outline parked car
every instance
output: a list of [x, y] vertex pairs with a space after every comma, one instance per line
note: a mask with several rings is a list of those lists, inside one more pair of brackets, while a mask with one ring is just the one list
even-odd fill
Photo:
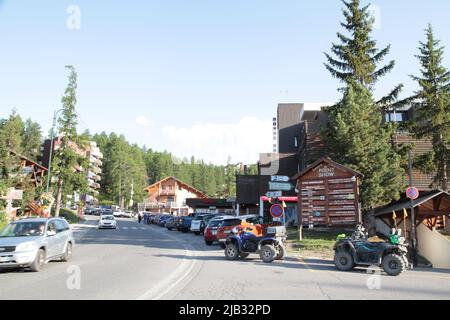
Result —
[[181, 223], [178, 225], [177, 230], [182, 232], [184, 233], [189, 232], [191, 225], [191, 223], [194, 218], [190, 216], [183, 216], [182, 219]]
[[169, 230], [172, 231], [170, 230], [178, 229], [182, 222], [182, 218], [180, 217], [174, 216], [173, 219], [168, 219], [170, 220], [166, 221], [165, 227]]
[[113, 213], [114, 217], [118, 218], [123, 217], [124, 212], [122, 211], [113, 211]]
[[217, 230], [222, 224], [225, 219], [225, 217], [221, 216], [220, 217], [216, 217], [210, 220], [204, 231], [204, 238], [206, 245], [213, 245], [214, 242], [218, 240], [217, 235]]
[[204, 215], [199, 215], [194, 218], [191, 224], [191, 226], [190, 231], [194, 232], [195, 235], [199, 235], [203, 233], [205, 228], [206, 228], [207, 223], [213, 218], [217, 216], [218, 215], [212, 214], [202, 214]]
[[102, 215], [98, 223], [98, 229], [117, 229], [117, 222], [115, 219], [114, 215]]
[[100, 216], [107, 215], [113, 215], [113, 210], [111, 209], [101, 209]]
[[173, 218], [173, 215], [166, 214], [168, 215], [162, 215], [159, 219], [157, 224], [162, 227], [166, 227], [165, 226], [166, 221], [167, 221], [172, 218]]
[[265, 226], [261, 222], [259, 216], [253, 215], [248, 215], [246, 216], [230, 216], [226, 218], [222, 224], [217, 230], [217, 239], [221, 248], [225, 249], [225, 243], [228, 236], [230, 234], [234, 227], [247, 228], [251, 228], [251, 230], [247, 230], [259, 237], [263, 236]]
[[34, 219], [25, 219], [9, 223], [0, 234], [0, 268], [14, 268], [19, 267], [24, 268], [28, 268], [35, 272], [41, 271], [44, 265], [50, 261], [55, 260], [67, 261], [71, 258], [73, 249], [75, 242], [69, 223], [63, 218], [52, 218], [48, 219], [40, 218]]

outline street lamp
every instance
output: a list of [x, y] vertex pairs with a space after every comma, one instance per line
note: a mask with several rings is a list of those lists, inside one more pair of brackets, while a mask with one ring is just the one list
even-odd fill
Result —
[[53, 151], [53, 148], [55, 136], [55, 131], [56, 121], [59, 113], [65, 109], [61, 109], [59, 110], [54, 112], [54, 114], [51, 132], [50, 140], [51, 140], [49, 157], [48, 170], [47, 179], [46, 190], [47, 194], [49, 192], [51, 175], [51, 167]]

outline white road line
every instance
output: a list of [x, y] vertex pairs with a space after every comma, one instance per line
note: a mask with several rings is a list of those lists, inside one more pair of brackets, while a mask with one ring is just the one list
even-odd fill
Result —
[[137, 227], [132, 227], [133, 230], [137, 230]]
[[141, 227], [141, 230], [146, 230], [146, 228], [145, 227]]
[[128, 227], [122, 227], [123, 230], [128, 230]]
[[186, 258], [184, 258], [180, 265], [168, 276], [154, 286], [142, 295], [137, 298], [137, 300], [158, 300], [166, 295], [175, 288], [191, 273], [194, 268], [196, 264], [196, 260], [191, 258], [196, 255], [194, 249], [191, 245], [187, 244], [180, 239], [176, 237], [163, 232], [158, 230], [152, 230], [158, 233], [162, 234], [182, 244], [185, 250], [185, 254]]

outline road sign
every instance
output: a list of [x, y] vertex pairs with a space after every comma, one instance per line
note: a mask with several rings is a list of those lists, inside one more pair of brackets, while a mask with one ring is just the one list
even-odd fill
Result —
[[407, 189], [406, 193], [407, 197], [413, 200], [416, 200], [419, 196], [419, 191], [418, 189], [414, 187], [411, 187]]
[[291, 179], [287, 176], [271, 176], [271, 181], [274, 182], [287, 182]]
[[271, 198], [275, 198], [282, 197], [282, 191], [270, 191], [266, 193], [266, 197]]
[[284, 211], [284, 209], [282, 205], [280, 204], [275, 204], [271, 206], [270, 211], [271, 215], [275, 218], [279, 218], [283, 215]]
[[23, 198], [23, 190], [20, 190], [11, 188], [11, 189], [8, 190], [7, 197], [8, 200], [22, 200]]
[[270, 190], [281, 191], [290, 191], [293, 189], [293, 185], [291, 183], [279, 182], [269, 182], [269, 188]]

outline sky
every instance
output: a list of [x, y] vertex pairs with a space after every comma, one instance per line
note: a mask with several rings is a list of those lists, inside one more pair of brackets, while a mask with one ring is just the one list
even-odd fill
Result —
[[[89, 129], [90, 133], [111, 132], [122, 134], [131, 142], [161, 151], [166, 150], [179, 157], [194, 156], [216, 164], [225, 164], [230, 156], [233, 162], [255, 163], [261, 152], [272, 152], [272, 122], [278, 103], [295, 102], [333, 102], [339, 100], [338, 83], [324, 68], [324, 52], [328, 52], [340, 28], [342, 3], [337, 0], [306, 1], [300, 0], [87, 0], [0, 0], [0, 118], [6, 118], [14, 108], [24, 118], [30, 118], [40, 123], [45, 134], [50, 130], [53, 112], [61, 108], [60, 101], [67, 83], [68, 73], [64, 66], [70, 64], [75, 66], [78, 73], [77, 107], [80, 132]], [[391, 43], [392, 47], [388, 60], [396, 59], [396, 67], [377, 87], [375, 94], [380, 97], [399, 83], [405, 84], [404, 97], [418, 88], [408, 75], [418, 74], [419, 66], [416, 58], [418, 42], [424, 39], [424, 29], [431, 21], [436, 35], [447, 48], [444, 64], [449, 68], [450, 32], [450, 0], [374, 0], [371, 7], [376, 20], [373, 36], [380, 48]]]

